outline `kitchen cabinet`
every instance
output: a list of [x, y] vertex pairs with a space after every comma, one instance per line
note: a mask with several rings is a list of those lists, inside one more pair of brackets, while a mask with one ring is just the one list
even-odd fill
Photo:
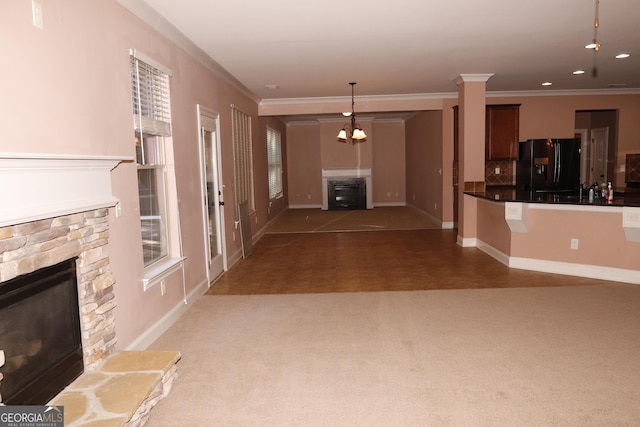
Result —
[[485, 143], [485, 150], [486, 160], [507, 159], [517, 159], [518, 155], [519, 129], [519, 110], [520, 104], [507, 104], [503, 105], [486, 105], [486, 112]]

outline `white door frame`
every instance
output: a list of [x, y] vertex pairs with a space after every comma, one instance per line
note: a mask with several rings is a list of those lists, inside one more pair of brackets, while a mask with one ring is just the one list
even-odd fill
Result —
[[[222, 169], [221, 160], [220, 127], [219, 113], [202, 106], [198, 103], [197, 108], [198, 115], [199, 163], [202, 200], [202, 215], [204, 230], [203, 236], [206, 250], [206, 263], [207, 283], [209, 288], [211, 285], [211, 281], [228, 269], [227, 258], [226, 241], [224, 233], [225, 226], [223, 199]], [[209, 215], [207, 203], [207, 189], [205, 163], [204, 141], [202, 137], [202, 129], [209, 130], [215, 134], [213, 145], [215, 160], [212, 165], [214, 172], [215, 186], [217, 190], [214, 195], [213, 206], [217, 206], [216, 225], [216, 230], [217, 242], [220, 252], [220, 259], [212, 260], [208, 229], [209, 225]]]
[[579, 134], [581, 140], [580, 147], [581, 151], [580, 160], [580, 183], [586, 183], [587, 187], [591, 185], [592, 182], [589, 181], [590, 177], [589, 162], [589, 150], [588, 129], [575, 129], [575, 134]]

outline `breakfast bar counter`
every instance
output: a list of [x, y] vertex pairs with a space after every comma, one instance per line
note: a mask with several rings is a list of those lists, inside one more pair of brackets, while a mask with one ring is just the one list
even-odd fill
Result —
[[624, 206], [635, 207], [640, 207], [640, 189], [635, 189], [631, 190], [627, 189], [620, 189], [614, 190], [614, 197], [611, 203], [604, 202], [599, 199], [589, 203], [588, 194], [585, 190], [581, 198], [578, 194], [572, 193], [561, 193], [527, 190], [511, 186], [487, 186], [485, 192], [466, 192], [464, 193], [472, 196], [489, 200], [507, 202], [535, 203], [552, 204], [565, 204], [585, 206], [601, 206], [620, 207]]
[[465, 211], [476, 212], [467, 218], [466, 226], [458, 237], [459, 244], [463, 246], [475, 246], [507, 265], [515, 268], [602, 279], [612, 281], [640, 284], [640, 194], [634, 191], [624, 192], [615, 192], [612, 203], [589, 202], [587, 197], [582, 199], [577, 195], [534, 192], [517, 189], [513, 187], [486, 187], [485, 192], [464, 192]]

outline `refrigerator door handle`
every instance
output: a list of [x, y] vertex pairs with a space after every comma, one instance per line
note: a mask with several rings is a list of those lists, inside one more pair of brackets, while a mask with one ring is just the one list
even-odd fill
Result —
[[556, 141], [555, 145], [556, 157], [556, 161], [555, 168], [553, 176], [553, 179], [556, 184], [560, 182], [560, 167], [562, 163], [562, 160], [560, 156], [560, 143]]

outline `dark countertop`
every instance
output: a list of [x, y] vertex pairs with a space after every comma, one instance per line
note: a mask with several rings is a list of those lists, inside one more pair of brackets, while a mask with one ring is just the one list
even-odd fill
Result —
[[614, 190], [614, 199], [612, 203], [602, 203], [598, 201], [591, 203], [588, 200], [588, 193], [585, 192], [581, 200], [577, 194], [574, 195], [570, 193], [562, 194], [557, 194], [545, 192], [539, 192], [527, 190], [511, 186], [487, 186], [485, 192], [465, 192], [465, 194], [493, 201], [510, 202], [542, 203], [551, 204], [565, 204], [589, 206], [615, 206], [619, 207], [623, 206], [640, 207], [640, 193], [639, 189], [626, 190], [621, 188], [619, 191]]

